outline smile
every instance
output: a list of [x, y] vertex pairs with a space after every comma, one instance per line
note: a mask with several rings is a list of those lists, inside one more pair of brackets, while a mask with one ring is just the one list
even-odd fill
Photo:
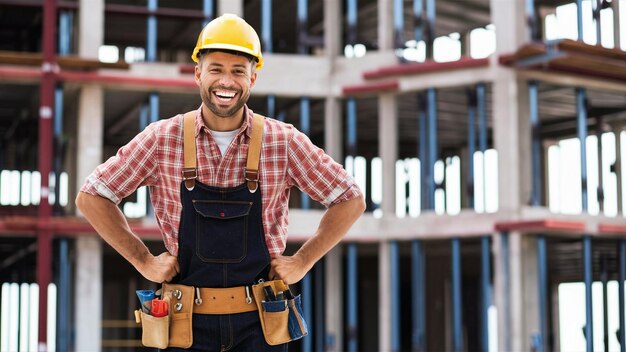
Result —
[[222, 102], [230, 102], [237, 94], [237, 92], [231, 91], [219, 90], [215, 90], [217, 91], [213, 91], [213, 93], [218, 100]]

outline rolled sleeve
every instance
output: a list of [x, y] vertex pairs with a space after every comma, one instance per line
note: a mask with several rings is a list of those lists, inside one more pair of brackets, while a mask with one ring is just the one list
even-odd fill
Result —
[[361, 195], [361, 191], [353, 179], [345, 170], [341, 165], [336, 162], [321, 149], [314, 145], [307, 136], [301, 132], [294, 129], [294, 133], [289, 143], [289, 166], [288, 170], [290, 178], [295, 185], [310, 196], [314, 200], [328, 207], [338, 203], [353, 199]]
[[130, 195], [139, 187], [154, 184], [158, 178], [157, 138], [155, 125], [151, 124], [126, 145], [119, 149], [115, 156], [111, 157], [104, 163], [98, 166], [88, 177], [80, 191], [106, 198], [117, 204], [124, 198]]

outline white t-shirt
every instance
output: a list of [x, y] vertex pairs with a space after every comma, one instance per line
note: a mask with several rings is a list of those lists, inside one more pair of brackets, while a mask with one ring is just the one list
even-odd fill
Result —
[[228, 147], [236, 135], [239, 129], [231, 131], [216, 131], [210, 130], [211, 135], [212, 135], [219, 147], [222, 157], [223, 157]]

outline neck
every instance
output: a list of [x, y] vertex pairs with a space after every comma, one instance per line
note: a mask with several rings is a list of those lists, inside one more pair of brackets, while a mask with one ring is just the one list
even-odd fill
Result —
[[227, 117], [223, 117], [217, 116], [207, 107], [203, 103], [202, 108], [202, 112], [203, 120], [205, 124], [210, 130], [217, 131], [232, 131], [238, 129], [243, 124], [244, 118], [244, 112], [245, 108], [243, 107], [231, 116]]

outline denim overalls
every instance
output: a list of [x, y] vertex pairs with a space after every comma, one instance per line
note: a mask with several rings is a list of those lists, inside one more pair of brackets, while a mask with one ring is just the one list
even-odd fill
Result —
[[[218, 288], [251, 285], [261, 279], [267, 280], [270, 260], [266, 244], [262, 222], [262, 199], [260, 187], [253, 193], [249, 190], [247, 182], [232, 188], [221, 188], [204, 185], [196, 180], [195, 187], [188, 191], [183, 180], [180, 191], [182, 212], [179, 230], [179, 248], [178, 257], [180, 272], [177, 283], [190, 286]], [[207, 351], [287, 351], [287, 344], [271, 346], [265, 342], [257, 310], [251, 312], [219, 315], [193, 314], [193, 344], [190, 350]], [[180, 349], [171, 348], [167, 351], [175, 351]]]

